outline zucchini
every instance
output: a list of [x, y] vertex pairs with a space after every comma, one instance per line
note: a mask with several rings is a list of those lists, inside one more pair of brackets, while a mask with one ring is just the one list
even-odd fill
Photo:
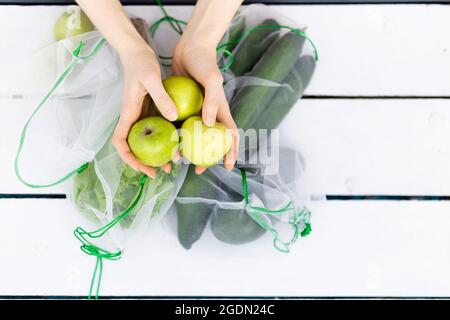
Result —
[[[207, 170], [201, 175], [195, 174], [195, 167], [191, 165], [187, 173], [185, 181], [178, 194], [178, 197], [187, 198], [192, 198], [232, 202], [241, 201], [241, 196], [233, 190], [223, 184], [214, 174]], [[214, 209], [215, 204], [195, 202], [191, 203], [184, 203], [176, 202], [175, 206], [177, 214], [177, 231], [179, 241], [184, 248], [189, 249], [201, 236], [209, 218]]]
[[199, 240], [205, 228], [213, 209], [213, 205], [204, 203], [196, 203], [184, 204], [176, 203], [177, 217], [177, 226], [178, 238], [180, 243], [185, 249], [189, 250], [195, 242]]
[[[248, 76], [267, 80], [280, 83], [286, 78], [299, 58], [304, 42], [304, 38], [293, 33], [289, 32], [274, 42], [263, 55], [259, 61], [248, 74]], [[252, 127], [253, 122], [258, 118], [265, 106], [269, 104], [276, 91], [275, 87], [268, 87], [264, 85], [250, 85], [240, 88], [231, 101], [231, 109], [232, 115], [238, 127], [245, 130]]]
[[241, 209], [221, 209], [215, 214], [211, 220], [210, 225], [213, 235], [220, 241], [230, 244], [244, 244], [255, 240], [261, 237], [266, 231], [246, 213], [245, 208]]
[[[277, 36], [277, 29], [260, 29], [251, 33], [245, 38], [241, 42], [233, 53], [234, 57], [234, 61], [230, 68], [235, 77], [241, 76], [250, 71], [274, 40]], [[279, 24], [273, 19], [264, 20], [261, 26], [278, 26]]]
[[[237, 41], [242, 35], [245, 28], [245, 16], [241, 15], [238, 15], [233, 22], [233, 23], [229, 30], [228, 34], [228, 38], [227, 42]], [[237, 43], [232, 43], [226, 47], [229, 51], [233, 51], [234, 49], [237, 45]]]
[[278, 127], [281, 122], [301, 96], [308, 85], [314, 72], [316, 64], [314, 57], [308, 55], [300, 58], [291, 72], [283, 82], [285, 84], [289, 85], [289, 88], [282, 86], [284, 87], [277, 88], [276, 92], [268, 106], [260, 115], [254, 123], [252, 127], [255, 129], [274, 129]]

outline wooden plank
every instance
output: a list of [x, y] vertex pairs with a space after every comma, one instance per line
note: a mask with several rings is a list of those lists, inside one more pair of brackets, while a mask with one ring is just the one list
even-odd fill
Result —
[[[362, 194], [375, 195], [450, 195], [450, 173], [447, 166], [450, 161], [450, 144], [448, 138], [450, 134], [448, 100], [324, 100], [307, 99], [300, 101], [280, 127], [280, 139], [282, 143], [300, 150], [303, 154], [306, 166], [306, 178], [313, 194], [354, 195]], [[22, 127], [33, 106], [28, 99], [2, 99], [0, 103], [0, 166], [1, 173], [0, 193], [63, 193], [70, 190], [70, 184], [42, 190], [33, 190], [21, 185], [14, 176], [13, 161]]]
[[280, 127], [280, 139], [287, 144], [301, 149], [306, 163], [306, 173], [313, 193], [338, 194], [431, 195], [450, 195], [450, 172], [446, 169], [450, 160], [450, 144], [447, 138], [450, 134], [448, 106], [448, 100], [415, 100], [301, 100]]
[[[258, 242], [244, 246], [233, 246], [221, 244], [208, 233], [190, 252], [181, 248], [175, 235], [166, 224], [156, 225], [134, 246], [128, 248], [124, 257], [118, 262], [105, 262], [101, 293], [105, 295], [190, 296], [450, 296], [450, 280], [447, 275], [450, 265], [448, 227], [450, 219], [448, 202], [320, 202], [313, 204], [313, 231], [309, 237], [301, 239], [290, 254], [283, 254], [274, 250], [269, 237], [263, 237]], [[79, 244], [71, 232], [82, 220], [65, 200], [0, 200], [0, 215], [4, 224], [0, 237], [2, 260], [0, 267], [0, 295], [86, 295], [94, 265], [95, 258], [84, 256], [78, 248]]]
[[[278, 5], [273, 8], [295, 21], [309, 26], [308, 31], [320, 50], [320, 63], [313, 81], [307, 92], [310, 95], [391, 96], [450, 96], [450, 89], [446, 84], [450, 82], [450, 73], [442, 71], [450, 69], [450, 39], [442, 36], [440, 30], [449, 29], [450, 6], [431, 5], [335, 6], [331, 5], [323, 6], [319, 5], [303, 6]], [[34, 51], [52, 42], [52, 30], [54, 22], [63, 9], [63, 6], [36, 6], [30, 7], [4, 6], [0, 12], [0, 29], [7, 30], [9, 36], [4, 38], [0, 68], [4, 70], [14, 70], [14, 64], [24, 60]], [[152, 22], [162, 15], [156, 6], [132, 6], [127, 8], [130, 13]], [[14, 82], [14, 76], [10, 76], [0, 82], [0, 95], [22, 94], [30, 91]], [[175, 16], [184, 19], [188, 18], [192, 9], [190, 6], [168, 6], [169, 12]]]

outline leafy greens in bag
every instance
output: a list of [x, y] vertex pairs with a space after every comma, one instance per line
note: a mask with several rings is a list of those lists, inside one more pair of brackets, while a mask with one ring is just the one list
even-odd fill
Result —
[[[77, 207], [90, 219], [94, 221], [98, 221], [98, 215], [104, 213], [106, 209], [106, 196], [101, 182], [97, 175], [95, 168], [95, 163], [91, 162], [87, 169], [75, 176], [73, 190], [73, 200]], [[146, 179], [143, 194], [141, 200], [135, 209], [121, 222], [122, 226], [129, 227], [133, 221], [135, 215], [142, 207], [146, 203], [153, 197], [157, 196], [154, 206], [152, 211], [147, 213], [151, 219], [159, 214], [162, 206], [170, 196], [174, 190], [175, 185], [174, 178], [177, 177], [182, 169], [182, 164], [178, 165], [173, 165], [172, 172], [168, 174], [159, 169], [156, 179]], [[125, 211], [131, 204], [134, 200], [139, 190], [139, 181], [143, 174], [136, 171], [125, 164], [122, 164], [121, 175], [112, 203], [115, 213], [119, 213]]]

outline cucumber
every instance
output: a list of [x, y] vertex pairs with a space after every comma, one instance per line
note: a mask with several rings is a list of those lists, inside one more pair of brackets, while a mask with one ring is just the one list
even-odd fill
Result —
[[195, 242], [199, 240], [205, 228], [214, 206], [210, 204], [200, 203], [184, 204], [176, 203], [177, 217], [177, 226], [178, 238], [180, 243], [185, 249], [189, 250]]
[[310, 56], [304, 56], [299, 59], [294, 68], [288, 76], [282, 83], [289, 85], [289, 88], [285, 87], [281, 87], [277, 89], [275, 94], [269, 104], [252, 125], [253, 129], [274, 129], [278, 127], [281, 122], [301, 96], [312, 78], [316, 64], [314, 57]]
[[[248, 74], [247, 76], [264, 79], [278, 83], [282, 83], [294, 66], [298, 59], [304, 44], [304, 39], [296, 34], [289, 32], [274, 42], [263, 55], [259, 61]], [[276, 91], [275, 87], [270, 87], [263, 85], [249, 86], [241, 87], [231, 101], [231, 109], [232, 115], [238, 127], [245, 130], [252, 127], [253, 122], [255, 122], [264, 108], [269, 104]]]
[[219, 240], [226, 243], [239, 245], [240, 244], [244, 244], [255, 240], [261, 237], [266, 231], [246, 213], [245, 209], [221, 209], [215, 214], [211, 220], [210, 225], [213, 235]]
[[[245, 28], [245, 16], [241, 15], [238, 15], [233, 22], [233, 24], [230, 28], [228, 34], [228, 40], [227, 42], [237, 41], [242, 35]], [[227, 46], [227, 49], [232, 52], [237, 45], [238, 44], [234, 42]]]
[[[241, 196], [233, 190], [223, 184], [211, 171], [207, 170], [201, 175], [195, 174], [195, 167], [191, 165], [187, 173], [185, 181], [178, 194], [178, 197], [188, 198], [207, 199], [222, 201], [233, 202], [241, 200]], [[214, 209], [215, 204], [202, 202], [184, 203], [176, 202], [175, 206], [177, 213], [177, 229], [179, 241], [184, 248], [189, 249], [201, 236], [209, 218]]]
[[[236, 77], [241, 76], [251, 70], [253, 67], [271, 44], [277, 38], [277, 29], [260, 29], [251, 33], [245, 38], [242, 41], [233, 53], [234, 57], [234, 61], [230, 68], [230, 69]], [[268, 26], [278, 26], [279, 24], [273, 19], [264, 20], [261, 25]]]

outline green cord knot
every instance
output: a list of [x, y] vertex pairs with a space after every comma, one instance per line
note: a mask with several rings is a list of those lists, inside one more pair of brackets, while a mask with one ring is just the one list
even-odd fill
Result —
[[88, 255], [96, 257], [96, 263], [91, 281], [89, 293], [88, 300], [92, 299], [93, 292], [95, 286], [95, 299], [97, 300], [99, 296], [100, 283], [102, 278], [103, 268], [103, 259], [112, 260], [116, 260], [120, 259], [122, 252], [120, 251], [114, 252], [110, 252], [95, 245], [90, 242], [86, 237], [94, 238], [94, 236], [80, 227], [78, 227], [74, 232], [75, 237], [83, 244], [80, 247], [81, 251]]
[[142, 186], [143, 186], [148, 179], [148, 176], [146, 175], [142, 175], [139, 180], [139, 185]]
[[[241, 174], [243, 195], [246, 206], [246, 210], [250, 217], [264, 229], [271, 233], [273, 237], [273, 244], [275, 248], [281, 252], [286, 253], [290, 252], [291, 245], [295, 243], [299, 236], [306, 237], [311, 231], [311, 226], [309, 222], [311, 212], [305, 208], [299, 211], [295, 207], [291, 201], [283, 208], [276, 210], [270, 210], [264, 207], [257, 207], [249, 204], [249, 198], [247, 178], [246, 173], [244, 169], [240, 169]], [[294, 212], [292, 216], [290, 217], [289, 222], [293, 229], [292, 239], [286, 242], [281, 240], [281, 238], [278, 232], [271, 224], [267, 223], [267, 219], [264, 218], [264, 215], [275, 216], [290, 212]]]
[[73, 52], [73, 56], [77, 58], [79, 58], [80, 53], [83, 48], [85, 45], [86, 44], [82, 41], [80, 41], [77, 47]]
[[305, 38], [306, 37], [306, 33], [302, 30], [298, 28], [293, 28], [291, 31], [296, 34], [300, 36]]
[[77, 169], [76, 171], [78, 174], [81, 173], [88, 168], [89, 164], [90, 163], [86, 163], [84, 164]]
[[116, 260], [120, 259], [121, 255], [121, 251], [114, 252], [112, 253], [93, 244], [85, 237], [95, 238], [92, 233], [86, 232], [82, 227], [77, 227], [74, 232], [75, 237], [83, 244], [79, 248], [85, 253], [92, 256], [96, 256], [98, 258], [105, 258], [109, 260]]
[[112, 260], [119, 260], [122, 254], [120, 250], [116, 252], [110, 252], [95, 245], [88, 239], [94, 239], [99, 238], [106, 234], [110, 230], [119, 223], [127, 216], [130, 214], [137, 205], [142, 197], [143, 191], [148, 178], [146, 175], [142, 175], [139, 179], [139, 185], [140, 187], [137, 195], [131, 205], [123, 212], [105, 225], [94, 231], [88, 232], [79, 226], [74, 231], [74, 235], [81, 243], [80, 250], [86, 254], [97, 258], [95, 267], [91, 282], [91, 284], [88, 299], [92, 299], [92, 294], [95, 286], [95, 299], [98, 299], [103, 269], [103, 259]]
[[292, 225], [297, 225], [302, 221], [301, 216], [299, 212], [295, 212], [295, 214], [289, 219], [289, 223]]
[[306, 223], [305, 226], [304, 230], [301, 233], [301, 237], [305, 237], [309, 235], [310, 234], [312, 230], [311, 225], [310, 223]]

